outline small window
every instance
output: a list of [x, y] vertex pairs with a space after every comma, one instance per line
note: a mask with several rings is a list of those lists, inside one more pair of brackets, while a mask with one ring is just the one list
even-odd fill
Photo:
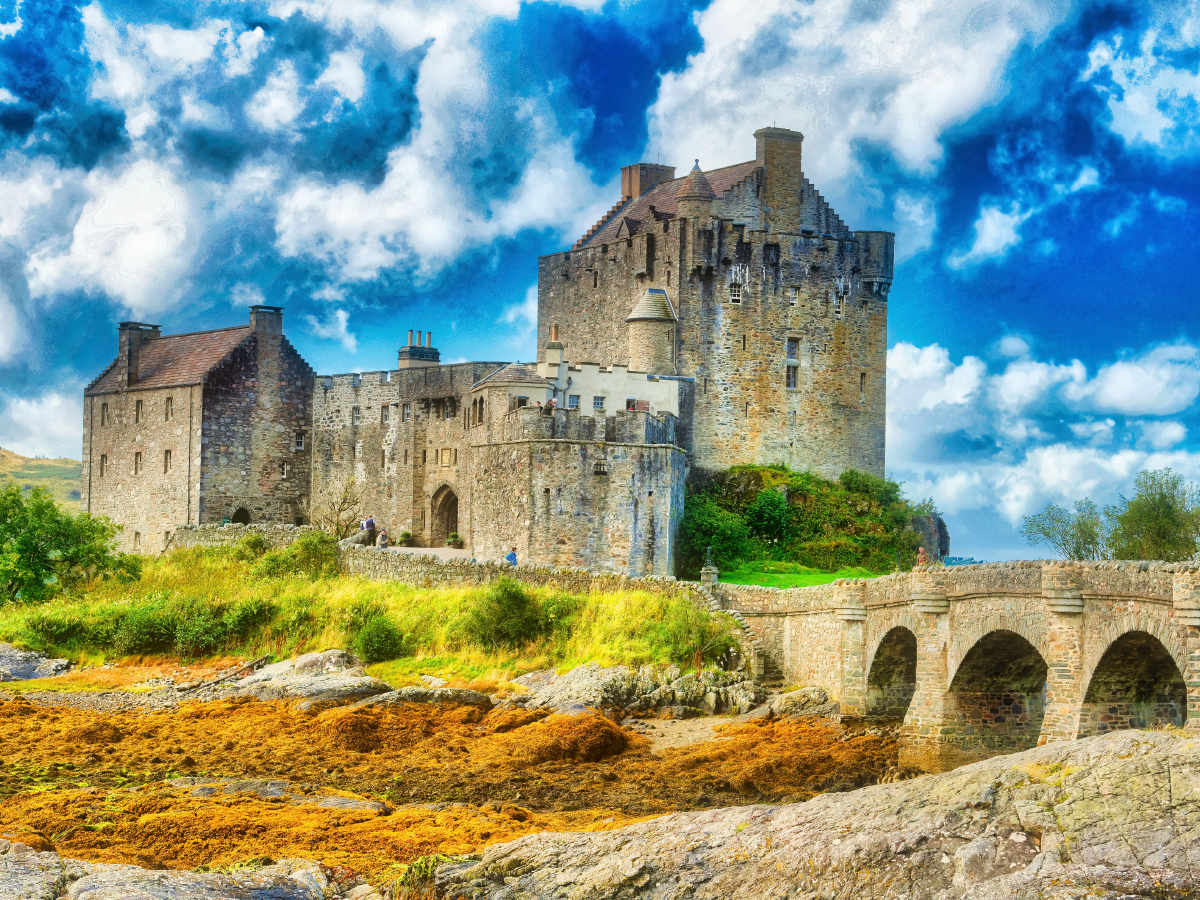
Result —
[[389, 424], [390, 414], [390, 404], [385, 404], [381, 406], [380, 415], [380, 424], [385, 425]]
[[844, 295], [839, 294], [837, 298], [836, 307], [836, 316], [839, 318], [843, 317], [844, 313]]
[[386, 384], [391, 383], [392, 379], [392, 373], [389, 371], [384, 371], [380, 373], [380, 384]]
[[795, 338], [787, 338], [787, 358], [793, 360], [798, 358], [799, 344], [799, 339]]
[[139, 423], [142, 421], [143, 411], [143, 400], [139, 400], [135, 401], [135, 410], [134, 417], [135, 423]]
[[637, 402], [636, 398], [626, 398], [626, 411], [635, 411], [637, 408]]
[[109, 408], [107, 403], [103, 403], [101, 406], [101, 426], [107, 426], [109, 423]]
[[603, 457], [595, 460], [593, 466], [593, 472], [595, 475], [606, 476], [608, 475], [608, 459]]
[[305, 435], [303, 431], [295, 432], [294, 439], [293, 449], [299, 451], [304, 450], [305, 446]]
[[798, 367], [793, 365], [788, 365], [786, 371], [786, 387], [789, 389], [797, 389]]
[[743, 292], [743, 287], [740, 283], [734, 282], [729, 285], [729, 298], [731, 303], [738, 304], [742, 304]]
[[101, 454], [99, 462], [99, 477], [105, 477], [107, 470], [107, 455]]
[[135, 531], [133, 537], [133, 546], [135, 550], [141, 548], [141, 533]]
[[568, 409], [580, 409], [580, 395], [568, 395]]
[[593, 270], [593, 288], [598, 287], [598, 272]]
[[422, 450], [422, 465], [427, 464], [427, 450]]
[[458, 464], [458, 450], [456, 447], [453, 451], [453, 464], [456, 465]]
[[524, 396], [519, 396], [515, 398], [515, 407], [519, 409], [527, 406], [529, 402], [529, 398]]
[[438, 465], [440, 461], [440, 450], [435, 448], [435, 454], [434, 465]]
[[361, 424], [361, 411], [360, 407], [352, 407], [352, 424], [357, 426]]
[[747, 348], [747, 336], [742, 334], [742, 349], [744, 352]]
[[282, 462], [280, 465], [280, 476], [281, 480], [287, 480], [289, 472], [289, 464], [286, 462]]
[[169, 449], [164, 450], [163, 461], [163, 470], [164, 474], [169, 473], [172, 469], [172, 451]]
[[406, 467], [408, 464], [408, 460], [409, 452], [406, 448], [403, 455], [403, 463]]
[[444, 406], [444, 416], [447, 420], [455, 418], [457, 413], [456, 409], [456, 405], [453, 400], [447, 400]]
[[671, 285], [671, 270], [667, 268], [666, 273], [666, 284], [669, 288]]
[[332, 389], [333, 385], [333, 376], [325, 376], [323, 380], [323, 388], [326, 390]]
[[169, 546], [171, 538], [171, 531], [163, 531], [163, 545], [164, 551]]
[[593, 410], [598, 411], [603, 411], [605, 408], [605, 396], [593, 396]]
[[353, 387], [360, 387], [362, 382], [361, 381], [362, 377], [361, 374], [354, 374], [350, 377], [352, 377], [352, 383], [351, 381]]
[[173, 419], [173, 397], [166, 397], [164, 405], [164, 421], [170, 421]]
[[380, 468], [381, 472], [386, 472], [386, 451], [381, 449], [380, 456]]
[[402, 421], [409, 421], [411, 418], [411, 403], [406, 403], [402, 405]]
[[865, 403], [866, 382], [867, 378], [866, 373], [860, 373], [860, 403]]
[[142, 454], [140, 451], [134, 453], [134, 475], [140, 475], [142, 470]]
[[794, 286], [789, 288], [788, 294], [789, 306], [796, 307], [798, 302], [798, 288]]

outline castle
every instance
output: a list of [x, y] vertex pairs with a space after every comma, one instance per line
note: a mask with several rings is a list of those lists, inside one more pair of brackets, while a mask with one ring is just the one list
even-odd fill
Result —
[[125, 549], [158, 552], [176, 525], [221, 521], [306, 523], [313, 494], [353, 477], [370, 512], [395, 535], [407, 529], [418, 546], [441, 546], [455, 533], [477, 558], [500, 558], [514, 545], [521, 561], [643, 574], [672, 575], [686, 479], [742, 463], [781, 463], [835, 477], [848, 468], [884, 475], [887, 298], [893, 273], [894, 235], [849, 230], [801, 172], [801, 134], [778, 128], [757, 130], [754, 160], [677, 179], [673, 167], [640, 163], [622, 168], [622, 199], [572, 248], [538, 260], [538, 360], [527, 364], [496, 361], [442, 365], [430, 332], [410, 331], [394, 369], [317, 377], [282, 335], [282, 309], [252, 306], [249, 327], [164, 337], [157, 326], [121, 322], [118, 358], [85, 390], [84, 509], [122, 523]]

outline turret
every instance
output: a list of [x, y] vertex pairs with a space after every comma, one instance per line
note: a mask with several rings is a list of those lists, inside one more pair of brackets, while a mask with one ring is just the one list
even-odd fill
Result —
[[666, 291], [659, 288], [648, 288], [625, 320], [628, 324], [629, 370], [657, 375], [677, 375], [675, 361], [675, 339], [676, 315]]
[[712, 201], [716, 199], [716, 195], [700, 167], [697, 159], [691, 172], [685, 177], [676, 193], [678, 216], [701, 220], [706, 220], [711, 214]]

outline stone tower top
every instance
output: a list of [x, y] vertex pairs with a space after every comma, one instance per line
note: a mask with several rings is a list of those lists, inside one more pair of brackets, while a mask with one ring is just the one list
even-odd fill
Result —
[[432, 347], [432, 332], [426, 332], [424, 344], [422, 344], [421, 330], [410, 330], [408, 334], [408, 344], [399, 350], [398, 368], [402, 369], [435, 366], [440, 365], [440, 352]]
[[251, 333], [268, 334], [282, 334], [283, 307], [260, 305], [251, 305], [250, 310], [250, 329]]
[[694, 166], [689, 175], [684, 178], [676, 194], [676, 200], [713, 200], [716, 195], [700, 167], [697, 159]]
[[661, 182], [672, 181], [675, 177], [675, 167], [657, 164], [639, 163], [626, 166], [621, 168], [622, 197], [626, 199], [635, 199]]

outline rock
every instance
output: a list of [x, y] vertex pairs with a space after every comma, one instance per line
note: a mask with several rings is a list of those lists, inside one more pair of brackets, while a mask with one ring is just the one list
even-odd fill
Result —
[[189, 793], [194, 796], [214, 796], [218, 794], [233, 795], [243, 793], [253, 794], [263, 799], [282, 799], [294, 805], [312, 805], [317, 807], [360, 811], [365, 810], [387, 814], [392, 810], [384, 803], [379, 801], [310, 792], [304, 790], [288, 781], [275, 779], [227, 779], [211, 777], [182, 777], [169, 780], [170, 785], [177, 788], [190, 788]]
[[816, 716], [840, 712], [840, 704], [829, 702], [827, 693], [819, 687], [808, 687], [782, 694], [772, 700], [770, 707], [774, 715], [779, 717], [798, 716]]
[[599, 900], [606, 898], [759, 900], [768, 897], [869, 897], [873, 900], [1066, 900], [1087, 897], [1155, 898], [1194, 896], [1200, 889], [1200, 759], [1194, 737], [1155, 732], [1121, 731], [1081, 741], [1048, 745], [1014, 755], [997, 757], [947, 773], [839, 794], [824, 794], [802, 804], [743, 807], [674, 814], [607, 833], [536, 834], [490, 848], [474, 860], [439, 866], [434, 882], [437, 897]]
[[421, 675], [420, 680], [424, 683], [427, 688], [435, 689], [444, 687], [448, 684], [447, 680], [436, 676], [428, 675]]
[[10, 644], [0, 642], [0, 682], [30, 680], [57, 676], [68, 670], [71, 665], [67, 659], [49, 659], [43, 654], [32, 651], [20, 650]]
[[536, 691], [554, 682], [558, 677], [555, 669], [551, 668], [530, 672], [513, 680], [515, 683], [527, 688], [532, 691]]
[[345, 550], [357, 546], [361, 546], [366, 547], [371, 546], [369, 540], [369, 533], [364, 530], [359, 530], [354, 534], [338, 542], [337, 546], [341, 550]]
[[707, 712], [747, 711], [762, 701], [766, 693], [744, 675], [719, 671], [705, 671], [699, 674], [680, 675], [678, 667], [672, 666], [661, 669], [647, 665], [635, 672], [623, 666], [605, 668], [596, 664], [587, 664], [548, 681], [534, 691], [529, 701], [530, 706], [556, 708], [577, 704], [603, 709], [625, 709], [644, 712], [671, 707], [700, 708]]
[[441, 688], [430, 689], [411, 686], [378, 695], [354, 704], [352, 708], [382, 705], [392, 705], [406, 703], [419, 703], [475, 706], [487, 711], [492, 708], [492, 701], [487, 695], [467, 689]]
[[197, 690], [197, 699], [218, 699], [249, 696], [262, 700], [299, 700], [298, 708], [303, 711], [352, 703], [391, 691], [390, 686], [380, 680], [363, 674], [346, 651], [338, 649], [306, 654], [294, 661], [286, 660], [263, 667], [241, 679]]

